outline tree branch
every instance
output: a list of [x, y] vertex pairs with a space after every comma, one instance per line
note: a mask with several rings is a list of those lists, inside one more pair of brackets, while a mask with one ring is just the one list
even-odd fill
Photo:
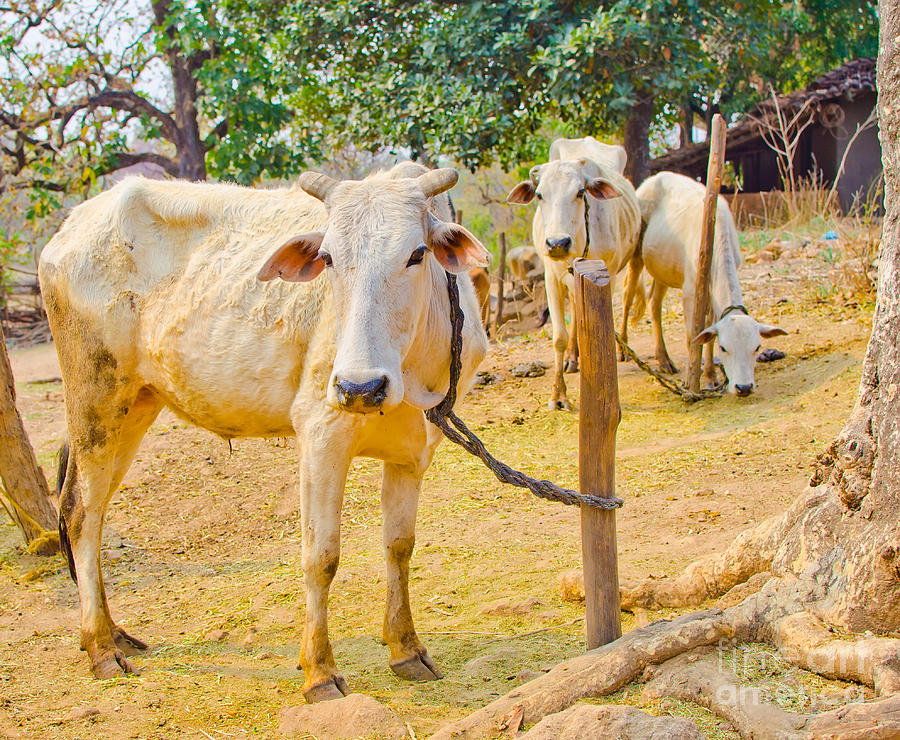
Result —
[[221, 120], [204, 139], [203, 144], [204, 151], [210, 151], [216, 144], [220, 140], [228, 133], [228, 118]]
[[173, 142], [177, 141], [179, 132], [174, 119], [168, 114], [158, 108], [145, 98], [130, 90], [113, 90], [108, 89], [86, 99], [79, 107], [107, 107], [117, 110], [127, 111], [139, 115], [144, 114], [154, 119], [161, 124], [165, 138]]
[[154, 152], [143, 152], [137, 153], [121, 152], [112, 154], [106, 164], [95, 171], [99, 175], [108, 174], [141, 163], [147, 163], [159, 166], [170, 176], [177, 177], [179, 173], [179, 168], [177, 162], [170, 158]]

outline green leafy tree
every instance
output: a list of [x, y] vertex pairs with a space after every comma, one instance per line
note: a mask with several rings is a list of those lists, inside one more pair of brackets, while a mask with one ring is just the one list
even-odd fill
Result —
[[869, 53], [875, 46], [877, 20], [871, 0], [817, 0], [805, 5], [768, 0], [617, 0], [613, 2], [557, 2], [530, 0], [514, 3], [479, 0], [466, 3], [346, 0], [286, 0], [272, 19], [270, 33], [282, 39], [277, 45], [304, 78], [317, 78], [324, 93], [312, 109], [308, 92], [294, 106], [329, 124], [331, 136], [371, 147], [395, 145], [428, 162], [441, 153], [473, 168], [498, 160], [505, 164], [544, 157], [547, 124], [566, 134], [624, 135], [632, 179], [639, 182], [648, 172], [650, 130], [682, 119], [685, 110], [710, 118], [715, 113], [739, 110], [765, 94], [768, 83], [779, 89], [793, 88], [850, 56]]
[[139, 163], [155, 164], [170, 175], [201, 181], [209, 174], [249, 181], [266, 172], [280, 173], [293, 170], [297, 161], [282, 131], [292, 115], [272, 81], [278, 78], [278, 69], [270, 69], [268, 40], [256, 34], [260, 24], [249, 21], [243, 2], [160, 0], [138, 4], [126, 0], [68, 3], [57, 0], [15, 0], [0, 12], [0, 44], [5, 62], [0, 63], [0, 137], [3, 159], [0, 189], [33, 188], [67, 192], [92, 183], [97, 176]]

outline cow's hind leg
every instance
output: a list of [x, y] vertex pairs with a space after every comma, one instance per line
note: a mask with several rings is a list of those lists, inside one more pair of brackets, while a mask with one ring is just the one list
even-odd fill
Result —
[[[704, 347], [704, 379], [706, 387], [711, 388], [715, 388], [718, 381], [715, 363], [715, 342], [711, 341], [706, 343]], [[706, 325], [708, 326], [714, 323], [715, 319], [712, 310], [708, 311]]]
[[[643, 270], [643, 258], [639, 255], [634, 255], [629, 262], [623, 301], [623, 313], [620, 334], [623, 343], [627, 345], [628, 341], [628, 323], [629, 317], [635, 297], [639, 295], [643, 300], [643, 287], [641, 281], [641, 274]], [[618, 347], [618, 361], [626, 361], [624, 348]], [[638, 302], [642, 305], [636, 308], [635, 316], [639, 319], [639, 314], [643, 312], [642, 301]]]
[[410, 468], [385, 462], [382, 491], [383, 533], [387, 573], [387, 602], [382, 636], [390, 651], [389, 664], [394, 673], [405, 680], [424, 681], [444, 678], [418, 637], [413, 624], [409, 596], [409, 563], [415, 540], [414, 528], [422, 476]]
[[668, 373], [676, 373], [677, 369], [668, 354], [663, 333], [662, 320], [662, 306], [667, 288], [656, 278], [653, 284], [651, 296], [651, 320], [653, 328], [656, 348], [655, 352], [660, 371]]
[[76, 578], [81, 606], [81, 647], [88, 653], [94, 675], [102, 679], [136, 671], [126, 656], [147, 646], [115, 625], [110, 616], [100, 563], [100, 551], [104, 514], [109, 500], [123, 477], [144, 433], [160, 410], [161, 404], [148, 390], [129, 394], [119, 394], [98, 404], [84, 404], [73, 398], [68, 399], [70, 448], [65, 459], [65, 472], [60, 474], [60, 531], [72, 575]]

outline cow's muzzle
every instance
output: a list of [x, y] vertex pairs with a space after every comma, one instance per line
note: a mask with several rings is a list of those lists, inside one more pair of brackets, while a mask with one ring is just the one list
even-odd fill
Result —
[[569, 252], [572, 245], [572, 240], [569, 236], [558, 238], [547, 238], [545, 241], [548, 254], [552, 259], [563, 259], [569, 256]]
[[385, 374], [367, 381], [359, 383], [336, 377], [334, 383], [338, 403], [342, 409], [358, 413], [367, 413], [380, 410], [387, 396], [388, 386], [388, 379]]

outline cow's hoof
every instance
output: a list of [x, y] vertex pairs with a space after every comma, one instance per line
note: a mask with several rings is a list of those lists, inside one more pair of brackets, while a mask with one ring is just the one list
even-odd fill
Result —
[[666, 360], [659, 363], [659, 368], [661, 372], [669, 374], [677, 374], [678, 370], [676, 366], [670, 360]]
[[333, 676], [330, 680], [307, 689], [303, 690], [304, 697], [309, 704], [339, 699], [350, 693], [349, 687], [343, 677], [339, 676]]
[[390, 668], [397, 676], [404, 680], [420, 682], [438, 680], [443, 678], [443, 675], [434, 662], [427, 653], [422, 653], [406, 660], [396, 663], [391, 663]]
[[565, 365], [564, 372], [569, 374], [573, 373], [577, 373], [579, 371], [578, 362], [577, 360], [568, 360]]
[[117, 649], [102, 651], [92, 658], [92, 672], [96, 679], [107, 679], [119, 677], [129, 674], [140, 675], [140, 672], [135, 665], [128, 660], [123, 651]]
[[138, 639], [130, 635], [118, 626], [113, 631], [113, 637], [116, 645], [125, 655], [129, 656], [134, 655], [149, 648], [149, 645]]
[[552, 411], [559, 410], [569, 411], [573, 411], [574, 409], [570, 402], [565, 399], [560, 400], [552, 400], [548, 402], [548, 409]]

